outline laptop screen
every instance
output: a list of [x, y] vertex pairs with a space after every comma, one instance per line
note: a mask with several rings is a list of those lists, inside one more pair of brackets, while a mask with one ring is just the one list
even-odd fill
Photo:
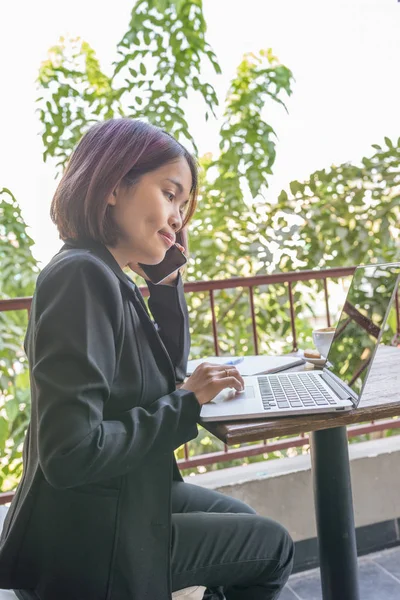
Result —
[[358, 267], [355, 271], [351, 285], [337, 325], [333, 341], [330, 348], [326, 368], [337, 376], [349, 386], [358, 397], [364, 385], [375, 349], [380, 339], [381, 330], [385, 323], [385, 317], [391, 302], [394, 291], [397, 286], [400, 273], [400, 264], [389, 264]]

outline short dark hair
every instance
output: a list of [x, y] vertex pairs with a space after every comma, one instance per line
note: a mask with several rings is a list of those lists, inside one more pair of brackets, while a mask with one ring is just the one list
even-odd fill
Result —
[[52, 201], [50, 215], [58, 229], [61, 239], [90, 239], [113, 247], [118, 241], [118, 230], [108, 209], [107, 199], [119, 183], [129, 186], [134, 184], [141, 176], [181, 157], [185, 158], [191, 170], [192, 182], [189, 201], [186, 208], [183, 221], [183, 228], [187, 225], [196, 208], [198, 189], [197, 165], [195, 159], [173, 136], [159, 128], [143, 121], [125, 118], [107, 120], [92, 126], [82, 138], [73, 152]]

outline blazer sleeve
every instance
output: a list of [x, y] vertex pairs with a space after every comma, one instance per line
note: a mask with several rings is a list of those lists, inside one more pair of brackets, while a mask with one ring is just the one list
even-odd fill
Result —
[[187, 364], [190, 347], [189, 317], [186, 303], [181, 275], [179, 273], [177, 283], [178, 284], [169, 286], [165, 285], [155, 285], [148, 281], [147, 282], [150, 294], [148, 303], [151, 312], [158, 327], [158, 331], [163, 342], [167, 350], [175, 370], [175, 378], [177, 382], [183, 382], [186, 376], [187, 368]]
[[185, 390], [179, 390], [158, 399], [148, 407], [135, 407], [122, 414], [119, 420], [104, 420], [103, 410], [110, 397], [111, 386], [118, 363], [118, 347], [123, 325], [123, 305], [118, 281], [100, 261], [90, 258], [67, 264], [48, 273], [37, 288], [36, 311], [38, 319], [32, 343], [28, 345], [32, 382], [36, 404], [31, 408], [37, 413], [39, 462], [48, 482], [55, 487], [68, 488], [126, 474], [147, 460], [156, 460], [186, 441], [188, 433], [199, 418], [200, 406], [194, 394]]

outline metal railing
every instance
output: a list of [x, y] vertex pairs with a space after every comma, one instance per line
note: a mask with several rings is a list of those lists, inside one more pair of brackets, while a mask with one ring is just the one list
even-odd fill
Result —
[[[217, 290], [237, 288], [248, 288], [253, 338], [255, 353], [259, 354], [259, 344], [254, 303], [254, 288], [264, 285], [283, 284], [287, 286], [292, 338], [292, 351], [298, 351], [297, 341], [296, 320], [294, 305], [294, 284], [299, 282], [312, 281], [322, 281], [323, 285], [326, 320], [327, 327], [331, 326], [331, 316], [329, 307], [328, 280], [352, 276], [356, 267], [343, 267], [320, 270], [309, 270], [248, 277], [237, 277], [224, 280], [202, 281], [185, 284], [185, 292], [201, 292], [208, 291], [212, 321], [212, 328], [215, 356], [219, 355], [218, 333], [215, 309], [215, 301], [214, 294]], [[184, 445], [184, 458], [177, 461], [181, 469], [187, 469], [254, 456], [307, 445], [309, 441], [308, 435], [302, 434], [300, 436], [283, 438], [269, 443], [265, 439], [262, 444], [244, 445], [239, 448], [230, 449], [225, 443], [224, 450], [189, 457], [189, 444]], [[393, 429], [400, 428], [400, 419], [396, 420], [391, 419], [352, 426], [347, 429], [349, 438], [365, 434]], [[395, 297], [396, 318], [396, 335], [393, 341], [400, 344], [400, 312], [399, 293]], [[149, 290], [142, 288], [142, 294], [147, 295]]]
[[[189, 282], [184, 285], [185, 292], [190, 293], [208, 292], [212, 320], [211, 324], [214, 344], [215, 355], [219, 356], [218, 330], [215, 307], [215, 291], [238, 288], [244, 288], [248, 290], [254, 348], [257, 355], [260, 351], [254, 302], [254, 288], [264, 285], [286, 284], [289, 304], [293, 351], [297, 350], [296, 318], [294, 304], [294, 284], [307, 281], [323, 281], [324, 299], [327, 326], [331, 326], [331, 316], [329, 307], [328, 280], [352, 276], [356, 267], [344, 267], [319, 270], [310, 270], [245, 277], [238, 277], [221, 280]], [[303, 446], [309, 443], [308, 437], [303, 434], [295, 437], [283, 438], [269, 443], [265, 439], [262, 444], [244, 446], [230, 450], [225, 444], [224, 450], [190, 457], [188, 443], [184, 447], [184, 458], [177, 461], [182, 469], [194, 468], [262, 454], [270, 452]], [[398, 420], [386, 420], [348, 427], [348, 434], [349, 438], [360, 435], [389, 429], [400, 428], [400, 419]], [[14, 299], [0, 300], [0, 311], [25, 310], [29, 312], [32, 298], [16, 298]], [[400, 307], [399, 296], [397, 293], [395, 304], [397, 317], [395, 342], [400, 344]], [[8, 501], [9, 494], [0, 495], [0, 504]], [[140, 290], [145, 298], [149, 293], [147, 287], [141, 287]]]

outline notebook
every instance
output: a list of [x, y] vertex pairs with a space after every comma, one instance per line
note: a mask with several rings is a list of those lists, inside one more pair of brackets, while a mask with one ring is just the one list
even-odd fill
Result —
[[187, 371], [187, 375], [191, 375], [196, 368], [201, 364], [205, 362], [221, 365], [234, 365], [242, 376], [258, 375], [264, 373], [273, 373], [302, 364], [306, 361], [302, 358], [297, 356], [285, 356], [254, 355], [250, 356], [240, 356], [211, 357], [192, 360], [188, 362]]

